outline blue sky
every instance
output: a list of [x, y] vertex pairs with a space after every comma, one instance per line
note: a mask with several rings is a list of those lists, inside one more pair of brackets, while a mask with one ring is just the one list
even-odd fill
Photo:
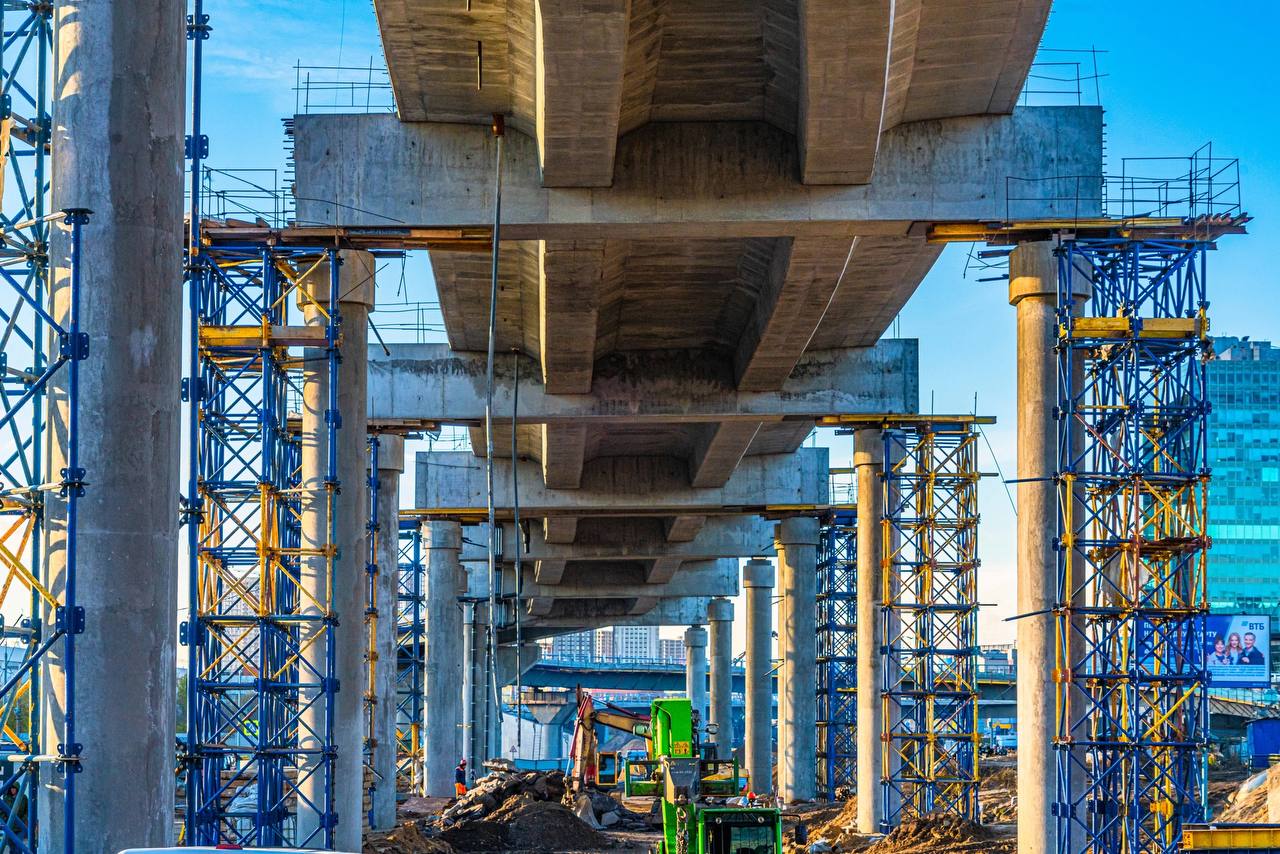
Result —
[[[1216, 8], [1184, 0], [1122, 4], [1057, 0], [1042, 45], [1049, 49], [1098, 49], [1109, 171], [1118, 172], [1122, 157], [1184, 155], [1212, 140], [1215, 154], [1239, 158], [1245, 209], [1255, 217], [1248, 237], [1225, 240], [1210, 260], [1211, 319], [1215, 333], [1280, 339], [1277, 263], [1266, 260], [1280, 238], [1274, 214], [1280, 199], [1280, 159], [1275, 36], [1280, 16], [1271, 3], [1248, 0]], [[295, 111], [295, 62], [311, 66], [381, 64], [381, 50], [371, 3], [367, 0], [205, 0], [215, 32], [207, 44], [205, 128], [211, 139], [211, 165], [232, 168], [283, 166], [281, 118]], [[921, 405], [938, 411], [971, 411], [976, 393], [980, 411], [1000, 419], [987, 433], [1000, 467], [1011, 478], [1014, 464], [1014, 320], [1003, 282], [980, 283], [964, 275], [965, 247], [949, 247], [900, 316], [896, 333], [921, 339]], [[1013, 580], [1014, 515], [1003, 486], [993, 478], [983, 483], [981, 598], [985, 604], [980, 640], [990, 643], [1012, 640]], [[400, 300], [434, 300], [426, 265], [415, 261], [402, 279], [398, 267], [383, 274], [378, 297], [384, 306]], [[833, 446], [833, 464], [848, 463], [849, 439], [820, 440]]]

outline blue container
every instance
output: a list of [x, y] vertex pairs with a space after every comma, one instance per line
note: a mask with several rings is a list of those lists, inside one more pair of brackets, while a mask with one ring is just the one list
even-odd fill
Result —
[[1280, 718], [1264, 718], [1248, 722], [1246, 726], [1246, 743], [1245, 750], [1251, 769], [1260, 770], [1269, 767], [1273, 757], [1280, 758]]

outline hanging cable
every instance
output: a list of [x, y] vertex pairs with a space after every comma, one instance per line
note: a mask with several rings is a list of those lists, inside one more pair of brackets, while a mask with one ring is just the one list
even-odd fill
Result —
[[491, 256], [491, 280], [488, 328], [485, 419], [488, 540], [489, 605], [487, 641], [486, 689], [490, 694], [495, 722], [486, 712], [486, 753], [491, 747], [488, 741], [491, 724], [500, 725], [500, 713], [496, 658], [497, 654], [498, 577], [497, 572], [497, 557], [498, 547], [495, 504], [493, 413], [497, 303], [499, 284], [500, 237], [504, 120], [502, 114], [494, 114], [491, 129], [495, 138], [494, 209]]
[[513, 403], [511, 423], [512, 492], [515, 550], [514, 554], [515, 588], [514, 626], [515, 630], [515, 667], [516, 757], [520, 756], [522, 745], [522, 606], [522, 534], [519, 505], [517, 427], [520, 380], [519, 349], [513, 349], [514, 380], [513, 385]]

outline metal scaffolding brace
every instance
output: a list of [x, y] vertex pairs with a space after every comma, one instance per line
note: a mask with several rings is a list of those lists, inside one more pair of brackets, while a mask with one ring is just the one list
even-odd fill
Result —
[[[186, 843], [330, 847], [336, 817], [333, 808], [334, 613], [331, 598], [335, 544], [337, 393], [340, 323], [337, 300], [338, 258], [333, 250], [274, 248], [257, 244], [201, 247], [197, 236], [188, 268], [193, 375], [186, 382], [192, 434], [188, 502], [191, 618], [181, 633], [189, 653], [186, 764]], [[326, 398], [317, 434], [304, 439], [290, 417], [302, 407], [304, 367]], [[313, 300], [301, 280], [327, 262], [329, 280], [327, 306]], [[300, 326], [290, 314], [291, 303], [301, 300], [320, 322]], [[302, 343], [315, 347], [302, 357]]]
[[831, 802], [841, 796], [841, 790], [851, 790], [855, 783], [856, 665], [856, 513], [845, 510], [835, 513], [821, 532], [817, 605], [818, 659], [817, 725], [818, 729], [818, 782], [820, 795]]
[[[88, 337], [79, 327], [81, 229], [91, 213], [82, 209], [49, 213], [48, 146], [50, 140], [49, 81], [52, 46], [51, 5], [4, 0], [0, 5], [0, 174], [2, 182], [0, 277], [0, 321], [5, 327], [0, 343], [0, 431], [5, 437], [0, 449], [0, 600], [7, 618], [0, 624], [8, 664], [0, 688], [0, 850], [24, 852], [56, 849], [38, 834], [33, 812], [37, 797], [63, 798], [63, 852], [74, 852], [75, 776], [81, 769], [81, 745], [74, 739], [75, 637], [84, 630], [84, 612], [76, 600], [76, 529], [78, 500], [84, 493], [86, 474], [79, 458], [79, 364], [89, 356]], [[66, 275], [51, 281], [48, 255], [51, 232], [60, 231]], [[58, 451], [46, 457], [54, 441]]]
[[[368, 455], [366, 509], [367, 552], [366, 557], [366, 606], [363, 617], [366, 631], [365, 664], [365, 686], [363, 696], [365, 731], [362, 748], [363, 752], [362, 767], [366, 782], [366, 792], [369, 802], [369, 810], [365, 817], [368, 825], [373, 826], [374, 791], [384, 783], [377, 776], [374, 759], [378, 737], [376, 716], [378, 703], [384, 700], [378, 696], [378, 665], [377, 638], [379, 616], [377, 594], [377, 586], [382, 569], [378, 562], [380, 527], [378, 516], [378, 503], [380, 442], [377, 435], [368, 435], [367, 439]], [[386, 781], [388, 785], [394, 786], [394, 781]]]
[[[1058, 494], [1056, 639], [1058, 848], [1059, 852], [1171, 854], [1179, 849], [1182, 825], [1201, 816], [1208, 723], [1203, 638], [1206, 597], [1207, 412], [1205, 362], [1211, 355], [1205, 286], [1205, 242], [1193, 240], [1083, 239], [1063, 242], [1058, 248]], [[1071, 308], [1082, 278], [1093, 293], [1080, 317]]]
[[396, 635], [397, 657], [397, 779], [410, 792], [420, 793], [423, 787], [425, 643], [426, 639], [424, 581], [425, 568], [422, 561], [421, 525], [417, 520], [402, 520], [400, 524], [398, 557]]
[[884, 581], [881, 637], [884, 660], [882, 693], [884, 781], [881, 788], [885, 832], [906, 818], [934, 812], [978, 819], [977, 632], [977, 486], [980, 476], [977, 464], [977, 433], [971, 420], [957, 419], [934, 423], [925, 420], [884, 430], [884, 516], [882, 521]]

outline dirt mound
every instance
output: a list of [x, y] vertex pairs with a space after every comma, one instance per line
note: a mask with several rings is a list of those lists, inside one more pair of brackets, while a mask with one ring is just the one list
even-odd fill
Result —
[[[514, 772], [498, 768], [480, 781], [465, 797], [442, 813], [434, 824], [439, 838], [455, 850], [466, 852], [512, 851], [523, 850], [548, 852], [589, 850], [609, 847], [610, 840], [559, 803], [566, 790], [562, 773]], [[613, 823], [621, 821], [615, 813], [623, 808], [606, 797]]]
[[989, 766], [983, 771], [979, 788], [979, 798], [982, 820], [987, 824], [1003, 824], [1016, 822], [1017, 812], [1016, 803], [1017, 785], [1017, 776], [1016, 767], [1009, 765], [1000, 765], [993, 767]]
[[366, 833], [363, 846], [363, 854], [453, 854], [454, 849], [444, 841], [426, 836], [415, 822], [409, 822], [392, 830]]
[[836, 814], [820, 824], [811, 826], [808, 835], [811, 843], [825, 842], [833, 851], [854, 851], [867, 846], [871, 839], [857, 832], [857, 805], [856, 798], [850, 798]]
[[1215, 817], [1215, 822], [1230, 823], [1265, 823], [1269, 821], [1268, 798], [1268, 772], [1260, 772], [1242, 783], [1231, 799], [1228, 807]]
[[[868, 854], [902, 854], [906, 852], [935, 851], [998, 850], [989, 846], [995, 835], [988, 829], [972, 821], [958, 816], [933, 814], [920, 817], [908, 818], [881, 840], [867, 849]], [[970, 848], [979, 844], [982, 848]]]

